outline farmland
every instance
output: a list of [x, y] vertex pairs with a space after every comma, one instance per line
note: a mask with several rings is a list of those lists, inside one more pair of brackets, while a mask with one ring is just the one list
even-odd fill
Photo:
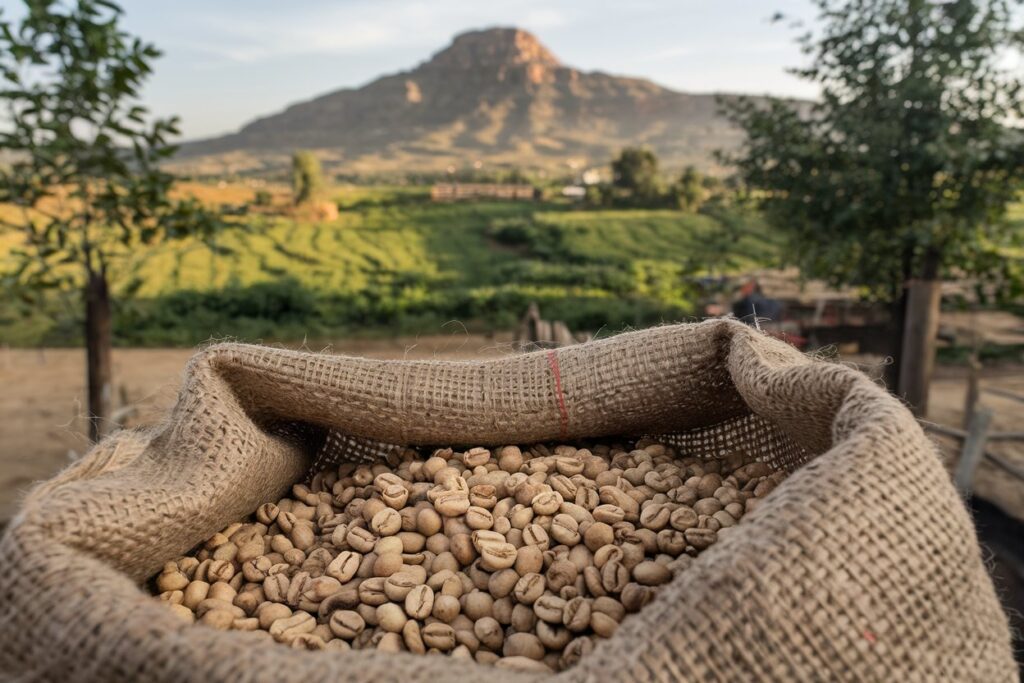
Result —
[[[618, 328], [678, 319], [696, 313], [698, 279], [773, 264], [781, 246], [755, 214], [733, 206], [702, 214], [668, 210], [587, 210], [560, 202], [489, 202], [446, 204], [430, 203], [423, 188], [339, 187], [331, 195], [341, 209], [338, 219], [321, 222], [292, 215], [285, 210], [252, 211], [231, 218], [232, 224], [209, 243], [184, 241], [124, 254], [113, 273], [116, 343], [130, 346], [193, 345], [213, 337], [274, 340], [431, 332], [452, 319], [479, 331], [510, 328], [531, 301], [538, 301], [546, 317], [562, 319], [577, 329]], [[63, 345], [79, 343], [77, 319], [68, 292], [51, 294], [42, 308], [26, 318], [7, 305], [0, 323], [0, 338], [11, 345]], [[245, 188], [192, 185], [185, 189], [208, 203], [248, 204], [251, 192]], [[287, 198], [278, 193], [274, 198], [282, 207]]]

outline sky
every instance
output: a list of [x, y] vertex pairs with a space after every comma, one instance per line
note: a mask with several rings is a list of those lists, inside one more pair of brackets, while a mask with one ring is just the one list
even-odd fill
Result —
[[[122, 0], [125, 28], [164, 50], [143, 93], [144, 102], [157, 116], [179, 115], [185, 140], [231, 132], [257, 117], [283, 110], [287, 105], [344, 87], [358, 87], [382, 75], [412, 68], [446, 46], [454, 36], [463, 31], [496, 26], [515, 26], [532, 32], [564, 63], [575, 68], [648, 78], [664, 86], [687, 92], [735, 92], [813, 97], [817, 89], [784, 72], [803, 61], [790, 20], [810, 21], [815, 14], [809, 0], [484, 0], [172, 0]], [[18, 0], [0, 0], [0, 6], [9, 17], [20, 13]], [[778, 11], [787, 16], [787, 21], [773, 23], [770, 19]]]

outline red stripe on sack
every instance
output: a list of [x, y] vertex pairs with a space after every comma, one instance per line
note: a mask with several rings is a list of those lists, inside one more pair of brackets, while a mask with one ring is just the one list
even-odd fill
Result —
[[563, 439], [567, 438], [569, 418], [561, 381], [560, 369], [556, 351], [550, 350], [547, 355], [549, 363], [555, 382], [555, 386], [561, 423], [561, 435]]

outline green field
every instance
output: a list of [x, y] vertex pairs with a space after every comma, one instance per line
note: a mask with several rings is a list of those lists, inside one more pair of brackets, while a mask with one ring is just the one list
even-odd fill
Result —
[[[500, 202], [438, 205], [427, 200], [423, 189], [371, 188], [338, 192], [341, 217], [329, 222], [300, 222], [287, 217], [255, 215], [239, 219], [245, 224], [220, 233], [213, 244], [180, 242], [126, 257], [113, 283], [118, 297], [114, 332], [119, 345], [193, 345], [215, 336], [251, 339], [327, 339], [341, 335], [435, 332], [447, 321], [457, 320], [471, 329], [509, 329], [532, 301], [538, 302], [545, 317], [566, 320], [573, 329], [618, 328], [678, 319], [695, 313], [699, 278], [774, 264], [780, 245], [755, 215], [734, 208], [707, 215], [668, 210], [581, 210], [565, 204]], [[9, 313], [0, 323], [0, 338], [11, 344], [62, 344], [78, 342], [74, 302], [50, 299], [45, 316], [38, 312], [26, 319]]]

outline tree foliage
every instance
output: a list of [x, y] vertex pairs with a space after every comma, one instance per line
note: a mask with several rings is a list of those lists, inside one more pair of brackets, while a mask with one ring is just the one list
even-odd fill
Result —
[[1002, 246], [1018, 238], [1003, 220], [1007, 204], [1016, 197], [1024, 167], [1024, 137], [1018, 127], [1024, 110], [1024, 92], [1019, 79], [1002, 66], [1005, 54], [1020, 47], [1020, 33], [1014, 22], [1015, 1], [994, 0], [816, 0], [821, 28], [799, 39], [811, 63], [792, 72], [821, 86], [821, 98], [806, 108], [778, 100], [766, 106], [747, 98], [722, 103], [727, 113], [748, 135], [740, 153], [725, 158], [758, 195], [770, 221], [791, 236], [792, 254], [807, 276], [867, 286], [877, 296], [895, 299], [907, 278], [952, 274], [974, 274], [998, 281], [1008, 295], [1016, 295], [1021, 265], [999, 255]]
[[34, 292], [45, 288], [78, 289], [84, 310], [91, 439], [105, 434], [112, 406], [111, 319], [110, 273], [113, 266], [143, 246], [192, 235], [210, 236], [220, 223], [194, 200], [173, 200], [168, 194], [174, 178], [158, 167], [175, 149], [166, 140], [178, 132], [176, 119], [152, 119], [138, 101], [139, 90], [159, 50], [119, 29], [120, 7], [106, 0], [26, 0], [25, 16], [17, 25], [0, 15], [0, 152], [12, 160], [0, 173], [0, 204], [16, 207], [13, 217], [7, 210], [0, 219], [0, 231], [19, 235], [3, 272], [8, 291], [23, 291], [30, 300]]
[[696, 211], [700, 209], [707, 195], [704, 177], [692, 165], [686, 167], [672, 188], [672, 194], [676, 204], [679, 208], [688, 211]]
[[612, 162], [613, 186], [630, 193], [633, 198], [640, 200], [649, 200], [658, 197], [661, 193], [661, 185], [658, 166], [658, 161], [652, 150], [645, 148], [624, 148]]
[[137, 102], [139, 87], [151, 71], [150, 62], [161, 54], [155, 47], [123, 32], [117, 24], [122, 11], [112, 3], [99, 0], [82, 0], [69, 6], [50, 0], [32, 0], [27, 3], [27, 13], [18, 26], [0, 17], [0, 101], [5, 108], [0, 134], [0, 148], [14, 160], [0, 171], [0, 202], [18, 206], [17, 218], [3, 218], [0, 229], [19, 232], [24, 238], [12, 253], [19, 265], [12, 271], [19, 284], [40, 287], [82, 282], [82, 276], [104, 276], [114, 262], [141, 245], [212, 231], [218, 223], [193, 200], [174, 201], [167, 195], [173, 179], [157, 165], [175, 151], [166, 139], [178, 133], [176, 118], [149, 120], [147, 110]]
[[298, 205], [317, 200], [323, 189], [323, 179], [320, 162], [312, 151], [299, 150], [293, 153], [292, 162], [292, 179], [294, 202]]

